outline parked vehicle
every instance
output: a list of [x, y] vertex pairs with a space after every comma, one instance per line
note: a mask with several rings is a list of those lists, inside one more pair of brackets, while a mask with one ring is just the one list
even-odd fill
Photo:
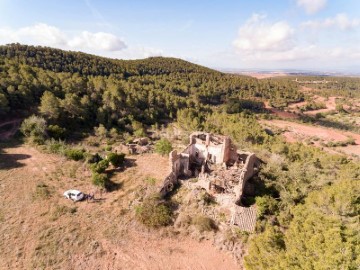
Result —
[[63, 194], [65, 198], [70, 199], [74, 201], [80, 201], [84, 199], [85, 198], [85, 194], [80, 191], [76, 190], [68, 190], [63, 193], [65, 194]]

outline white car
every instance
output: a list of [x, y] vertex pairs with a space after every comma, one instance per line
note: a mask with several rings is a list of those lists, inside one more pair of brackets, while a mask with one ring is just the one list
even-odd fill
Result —
[[63, 195], [64, 195], [65, 198], [70, 199], [74, 201], [80, 201], [85, 198], [85, 197], [84, 193], [81, 192], [77, 190], [68, 190], [66, 191], [65, 191]]

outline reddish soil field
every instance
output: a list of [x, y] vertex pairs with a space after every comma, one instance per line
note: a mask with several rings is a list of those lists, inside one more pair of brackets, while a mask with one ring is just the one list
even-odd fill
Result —
[[319, 142], [314, 140], [315, 137], [321, 140], [326, 143], [329, 142], [334, 142], [345, 141], [350, 138], [354, 138], [356, 145], [349, 145], [345, 147], [337, 147], [329, 149], [330, 150], [342, 151], [350, 155], [353, 154], [360, 156], [360, 134], [356, 134], [356, 133], [327, 128], [319, 126], [314, 126], [281, 120], [262, 120], [261, 123], [265, 126], [280, 128], [284, 130], [283, 135], [288, 142], [295, 142], [299, 141], [302, 142], [308, 139], [312, 140], [316, 146], [320, 146]]

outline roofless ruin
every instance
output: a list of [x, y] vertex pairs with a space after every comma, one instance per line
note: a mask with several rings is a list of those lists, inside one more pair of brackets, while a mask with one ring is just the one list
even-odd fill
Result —
[[[242, 207], [242, 200], [247, 190], [251, 190], [251, 186], [247, 185], [249, 179], [253, 177], [258, 171], [259, 165], [259, 161], [254, 153], [239, 151], [228, 136], [213, 135], [209, 133], [199, 132], [195, 132], [190, 135], [190, 143], [180, 154], [175, 150], [169, 154], [170, 168], [170, 173], [165, 179], [159, 194], [164, 196], [173, 190], [176, 185], [180, 183], [180, 179], [184, 179], [198, 177], [198, 182], [190, 184], [194, 187], [204, 188], [209, 194], [213, 195], [218, 204], [231, 210], [231, 224], [236, 225], [244, 226], [244, 230], [252, 230], [255, 224], [256, 216], [255, 209], [251, 209]], [[243, 218], [251, 220], [250, 225], [242, 224], [241, 217], [239, 221], [239, 214], [243, 213]]]

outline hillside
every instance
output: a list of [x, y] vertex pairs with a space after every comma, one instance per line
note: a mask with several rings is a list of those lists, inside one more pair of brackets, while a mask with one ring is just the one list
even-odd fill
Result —
[[[360, 191], [359, 138], [360, 106], [358, 80], [344, 78], [325, 84], [300, 84], [291, 77], [261, 79], [225, 74], [178, 59], [158, 57], [141, 60], [118, 60], [49, 48], [14, 44], [0, 47], [0, 141], [0, 188], [0, 233], [5, 237], [0, 243], [0, 268], [11, 269], [22, 268], [64, 269], [75, 266], [80, 268], [183, 269], [230, 269], [266, 270], [271, 269], [356, 269], [360, 261], [359, 239]], [[188, 143], [188, 134], [196, 130], [229, 136], [238, 149], [255, 153], [259, 160], [259, 171], [251, 180], [250, 190], [241, 202], [243, 207], [252, 207], [257, 214], [256, 229], [252, 232], [242, 231], [228, 222], [229, 209], [221, 209], [211, 194], [201, 189], [191, 189], [187, 182], [197, 183], [196, 176], [188, 179], [166, 198], [159, 198], [158, 192], [164, 178], [169, 172], [167, 155], [173, 149], [182, 151]], [[62, 197], [63, 191], [71, 188], [97, 194], [95, 201], [74, 203]]]
[[74, 125], [92, 129], [100, 124], [108, 128], [113, 127], [123, 131], [132, 132], [132, 127], [138, 122], [148, 125], [175, 120], [179, 110], [189, 108], [196, 114], [215, 110], [217, 105], [226, 105], [228, 101], [234, 98], [251, 99], [272, 99], [274, 104], [301, 100], [302, 94], [298, 92], [296, 85], [288, 80], [259, 80], [245, 76], [228, 75], [178, 59], [168, 58], [150, 58], [143, 60], [114, 60], [80, 53], [61, 51], [63, 50], [14, 44], [0, 47], [0, 114], [23, 111], [28, 114], [37, 111], [45, 117], [51, 123], [72, 130]]
[[118, 60], [96, 56], [80, 52], [63, 51], [59, 49], [36, 46], [38, 47], [18, 44], [10, 44], [12, 45], [0, 46], [0, 56], [10, 59], [15, 59], [20, 63], [56, 72], [62, 72], [79, 73], [80, 75], [107, 76], [114, 74], [121, 75], [126, 78], [126, 77], [138, 75], [157, 75], [175, 73], [200, 73], [209, 75], [211, 74], [220, 75], [220, 72], [215, 71], [180, 59], [173, 58], [155, 57], [139, 60]]

